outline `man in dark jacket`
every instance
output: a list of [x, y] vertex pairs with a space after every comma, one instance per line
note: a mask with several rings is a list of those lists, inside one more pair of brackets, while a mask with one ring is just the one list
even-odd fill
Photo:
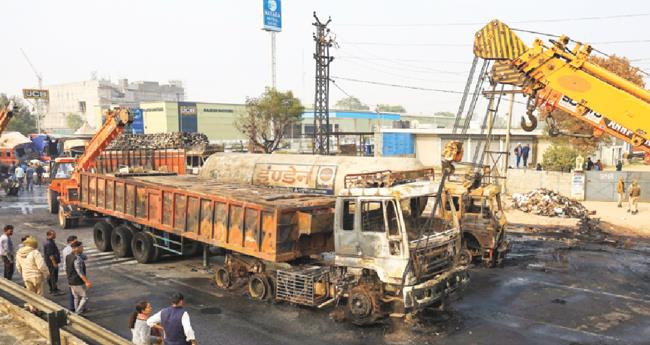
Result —
[[85, 305], [88, 301], [87, 292], [92, 286], [86, 275], [86, 268], [85, 261], [82, 254], [83, 250], [82, 242], [77, 241], [71, 244], [72, 249], [72, 253], [66, 257], [66, 274], [68, 279], [68, 283], [72, 291], [74, 298], [75, 313], [80, 314], [85, 311]]
[[49, 276], [48, 280], [49, 290], [50, 294], [58, 294], [62, 291], [59, 290], [57, 285], [58, 283], [59, 265], [61, 261], [61, 258], [59, 250], [55, 242], [56, 237], [56, 233], [52, 230], [47, 230], [47, 240], [44, 246], [44, 252], [45, 260], [47, 267], [49, 271]]
[[174, 293], [171, 299], [173, 304], [169, 307], [165, 308], [152, 316], [147, 320], [147, 324], [151, 327], [160, 323], [164, 330], [165, 337], [164, 342], [165, 345], [196, 345], [195, 335], [191, 325], [189, 315], [183, 307], [184, 305], [184, 296], [180, 293]]

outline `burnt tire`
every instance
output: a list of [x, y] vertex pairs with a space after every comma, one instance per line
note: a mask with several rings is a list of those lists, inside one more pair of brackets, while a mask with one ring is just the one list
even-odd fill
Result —
[[271, 296], [271, 287], [268, 279], [265, 275], [261, 274], [254, 274], [249, 278], [247, 291], [251, 299], [259, 301], [265, 300]]
[[459, 257], [458, 262], [460, 265], [465, 266], [470, 265], [473, 261], [473, 255], [470, 249], [465, 246], [463, 246], [460, 253]]
[[225, 289], [229, 288], [231, 286], [232, 282], [232, 276], [228, 270], [226, 268], [222, 266], [218, 266], [216, 270], [215, 271], [214, 280], [215, 284], [218, 288]]
[[376, 321], [378, 309], [372, 294], [366, 289], [362, 287], [355, 287], [349, 291], [348, 298], [347, 309], [348, 317], [353, 324], [362, 326], [371, 324]]
[[120, 225], [113, 230], [111, 237], [111, 244], [115, 257], [119, 258], [130, 257], [134, 254], [132, 252], [131, 243], [133, 238], [133, 234], [132, 230], [128, 227], [124, 225]]
[[112, 250], [111, 241], [111, 236], [114, 229], [112, 225], [105, 221], [98, 221], [94, 226], [93, 231], [93, 235], [94, 243], [97, 249], [102, 252], [107, 252]]
[[146, 232], [141, 231], [135, 233], [131, 242], [131, 248], [133, 253], [133, 257], [137, 260], [138, 263], [145, 264], [155, 262], [156, 254], [156, 247], [154, 246], [155, 240], [150, 234]]
[[56, 192], [48, 189], [47, 197], [48, 207], [48, 211], [52, 214], [57, 214], [59, 210], [59, 202], [58, 198], [60, 194]]

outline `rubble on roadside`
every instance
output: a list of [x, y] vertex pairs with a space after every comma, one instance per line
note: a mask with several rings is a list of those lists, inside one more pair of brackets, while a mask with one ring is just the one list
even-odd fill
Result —
[[119, 136], [108, 146], [107, 150], [126, 150], [149, 149], [183, 149], [197, 151], [201, 151], [206, 149], [209, 143], [208, 137], [202, 133], [197, 133], [177, 132], [175, 133], [136, 134], [129, 134], [125, 133]]
[[579, 202], [571, 199], [553, 191], [542, 188], [531, 191], [525, 194], [516, 193], [512, 195], [512, 207], [525, 212], [550, 217], [581, 218], [588, 217], [591, 213]]

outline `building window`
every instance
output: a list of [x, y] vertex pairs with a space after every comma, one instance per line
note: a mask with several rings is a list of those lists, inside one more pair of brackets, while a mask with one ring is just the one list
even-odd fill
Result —
[[86, 102], [84, 101], [79, 101], [79, 112], [83, 114], [87, 113], [86, 112]]

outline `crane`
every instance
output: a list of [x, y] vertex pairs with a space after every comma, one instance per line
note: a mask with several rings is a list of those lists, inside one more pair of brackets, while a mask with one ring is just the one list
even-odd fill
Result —
[[124, 131], [125, 127], [133, 121], [133, 115], [127, 108], [115, 108], [107, 112], [106, 120], [103, 125], [88, 143], [83, 154], [79, 158], [65, 157], [57, 158], [53, 166], [50, 170], [50, 175], [51, 181], [48, 193], [48, 205], [50, 212], [54, 213], [58, 212], [60, 224], [64, 228], [68, 228], [73, 227], [78, 220], [77, 211], [75, 204], [79, 199], [79, 195], [81, 181], [80, 176], [81, 172], [88, 171], [93, 167], [97, 158], [106, 147], [120, 134]]
[[8, 104], [3, 108], [5, 109], [0, 110], [0, 135], [6, 128], [10, 120], [13, 116], [14, 108], [14, 101], [10, 100]]
[[[22, 54], [32, 70], [37, 78], [38, 82], [38, 86], [39, 90], [43, 90], [43, 77], [41, 73], [37, 70], [25, 52], [21, 47], [20, 49]], [[36, 99], [37, 105], [37, 132], [39, 133], [41, 132], [40, 121], [41, 112], [40, 105], [40, 101]]]
[[534, 109], [543, 109], [552, 134], [561, 134], [550, 113], [555, 109], [560, 109], [591, 125], [596, 136], [606, 133], [630, 144], [636, 149], [644, 151], [647, 159], [650, 155], [650, 92], [639, 86], [589, 61], [588, 58], [593, 49], [591, 45], [578, 42], [570, 49], [569, 44], [572, 40], [563, 34], [548, 47], [541, 39], [536, 39], [529, 48], [508, 26], [498, 20], [493, 20], [475, 34], [473, 51], [476, 56], [488, 60], [494, 60], [518, 73], [523, 77], [518, 85], [529, 98], [527, 116], [530, 124], [522, 117], [522, 129], [529, 131], [537, 126], [537, 119], [533, 114]]

